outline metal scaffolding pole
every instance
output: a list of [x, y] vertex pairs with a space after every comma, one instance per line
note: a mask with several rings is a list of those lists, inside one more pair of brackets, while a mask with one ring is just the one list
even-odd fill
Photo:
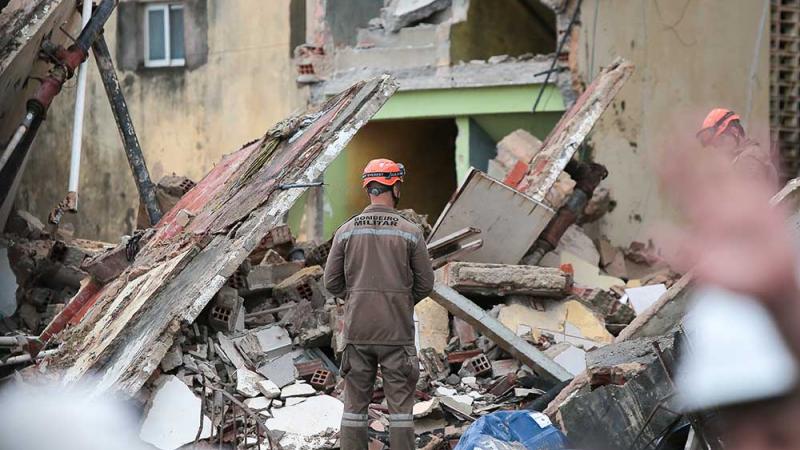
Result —
[[154, 185], [150, 177], [146, 164], [124, 96], [114, 68], [113, 62], [103, 35], [99, 34], [92, 47], [94, 56], [115, 118], [129, 164], [131, 168], [140, 198], [145, 207], [149, 219], [150, 225], [154, 225], [160, 220], [162, 213], [157, 202]]

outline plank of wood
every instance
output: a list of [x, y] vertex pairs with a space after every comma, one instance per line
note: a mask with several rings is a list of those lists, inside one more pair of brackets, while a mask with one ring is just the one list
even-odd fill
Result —
[[[157, 233], [143, 248], [132, 265], [118, 278], [106, 285], [99, 294], [93, 310], [64, 339], [60, 353], [45, 362], [46, 371], [62, 376], [62, 383], [69, 384], [79, 381], [94, 373], [93, 394], [113, 391], [133, 396], [151, 375], [170, 346], [182, 323], [192, 323], [214, 295], [270, 230], [279, 225], [284, 215], [305, 190], [299, 189], [280, 190], [278, 184], [313, 182], [343, 149], [356, 132], [376, 113], [396, 89], [396, 84], [390, 76], [384, 76], [355, 85], [308, 114], [291, 118], [276, 125], [262, 138], [229, 155], [177, 204], [159, 223]], [[184, 230], [176, 223], [177, 212], [185, 208], [196, 215]]]
[[544, 376], [560, 382], [573, 378], [569, 372], [531, 344], [518, 336], [511, 330], [474, 303], [451, 288], [440, 283], [436, 283], [430, 297], [445, 308], [452, 314], [468, 323], [477, 329], [505, 351]]
[[516, 188], [525, 193], [538, 202], [545, 202], [546, 195], [577, 150], [584, 141], [597, 121], [633, 72], [633, 64], [621, 58], [618, 58], [599, 74], [580, 96], [570, 110], [565, 113], [543, 143], [542, 148], [529, 163], [529, 172]]

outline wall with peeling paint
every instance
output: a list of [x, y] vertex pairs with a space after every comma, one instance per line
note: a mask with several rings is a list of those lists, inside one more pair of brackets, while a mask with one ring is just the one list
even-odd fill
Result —
[[[289, 57], [289, 1], [238, 0], [235, 8], [220, 0], [207, 0], [208, 44], [207, 62], [195, 68], [160, 68], [118, 72], [153, 180], [174, 172], [198, 180], [226, 153], [259, 136], [278, 120], [305, 105], [304, 91], [295, 88], [295, 72]], [[79, 198], [79, 214], [67, 216], [62, 223], [74, 227], [76, 236], [114, 241], [132, 230], [138, 205], [138, 197], [116, 127], [94, 61], [90, 59]], [[42, 219], [66, 195], [75, 82], [70, 82], [54, 103], [32, 149], [32, 153], [17, 200], [17, 205]], [[110, 19], [105, 34], [117, 63], [117, 15]]]
[[[646, 0], [634, 2], [626, 0], [584, 0], [573, 57], [583, 81], [591, 80], [603, 66], [619, 55], [636, 64], [636, 71], [595, 128], [590, 142], [593, 147], [594, 159], [608, 167], [609, 177], [602, 184], [608, 186], [617, 202], [617, 208], [599, 223], [599, 231], [618, 245], [626, 245], [633, 240], [644, 240], [653, 235], [653, 226], [671, 216], [670, 207], [659, 193], [654, 168], [656, 154], [684, 140], [693, 141], [693, 136], [706, 113], [716, 106], [732, 108], [744, 116], [750, 108], [749, 119], [744, 124], [750, 135], [768, 146], [769, 26], [767, 22], [757, 51], [759, 28], [765, 1], [748, 0]], [[750, 81], [751, 69], [756, 77]]]

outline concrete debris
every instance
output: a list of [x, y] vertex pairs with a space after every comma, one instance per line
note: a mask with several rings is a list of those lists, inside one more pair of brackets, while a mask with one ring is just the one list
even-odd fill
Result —
[[308, 399], [296, 405], [272, 409], [273, 418], [267, 420], [265, 424], [271, 430], [285, 433], [279, 443], [286, 449], [323, 448], [326, 440], [339, 431], [344, 405], [339, 399], [326, 395], [320, 395]]
[[649, 308], [658, 301], [658, 299], [668, 290], [664, 284], [657, 284], [655, 285], [644, 286], [627, 289], [625, 289], [626, 298], [622, 298], [624, 303], [627, 298], [627, 301], [632, 307], [636, 314], [640, 314]]
[[[664, 336], [655, 340], [659, 342], [658, 350], [652, 345], [654, 339], [647, 339], [610, 346], [596, 351], [603, 355], [591, 356], [590, 370], [592, 374], [590, 384], [582, 388], [558, 406], [557, 421], [560, 427], [577, 447], [612, 448], [642, 448], [648, 442], [657, 438], [675, 419], [674, 408], [669, 401], [673, 394], [673, 385], [668, 368], [675, 359], [673, 352], [673, 338]], [[601, 415], [597, 415], [598, 407], [605, 412]]]
[[571, 286], [571, 276], [560, 269], [530, 266], [459, 262], [452, 262], [437, 271], [437, 280], [463, 294], [498, 295], [502, 296], [516, 294], [546, 297], [562, 298], [567, 295]]
[[293, 382], [297, 377], [297, 370], [294, 364], [295, 353], [288, 353], [278, 357], [267, 361], [257, 368], [257, 372], [270, 380], [279, 387], [282, 388]]
[[[191, 389], [184, 384], [178, 377], [167, 375], [159, 378], [148, 408], [145, 413], [139, 436], [143, 441], [163, 450], [173, 450], [194, 441], [198, 431], [198, 419], [201, 415], [201, 400], [195, 396]], [[208, 417], [202, 416], [204, 432], [199, 436], [204, 439], [211, 436], [212, 423]]]
[[499, 321], [507, 328], [515, 331], [518, 336], [526, 337], [534, 342], [538, 342], [543, 339], [551, 339], [554, 343], [567, 342], [587, 348], [591, 348], [608, 344], [612, 342], [614, 338], [606, 329], [603, 321], [596, 313], [580, 301], [574, 300], [569, 300], [564, 302], [548, 301], [531, 301], [512, 303], [501, 308], [498, 317]]
[[413, 407], [413, 415], [415, 419], [425, 417], [432, 414], [440, 408], [440, 402], [439, 398], [434, 398], [432, 399], [423, 401], [415, 403]]
[[245, 399], [243, 403], [249, 408], [255, 411], [259, 411], [267, 409], [271, 406], [272, 400], [268, 398], [261, 396]]
[[323, 269], [319, 266], [313, 266], [304, 268], [290, 276], [274, 287], [273, 292], [273, 296], [276, 301], [281, 304], [292, 301], [298, 302], [302, 300], [309, 301], [315, 308], [323, 305], [325, 301], [324, 288], [320, 280], [323, 274]]
[[390, 0], [381, 12], [381, 18], [385, 29], [390, 32], [395, 32], [405, 27], [420, 21], [439, 11], [441, 11], [449, 7], [452, 0]]
[[293, 397], [303, 397], [313, 395], [316, 393], [316, 390], [310, 385], [306, 383], [295, 383], [285, 387], [281, 390], [280, 397], [283, 400]]
[[419, 335], [419, 347], [422, 349], [431, 348], [440, 353], [444, 353], [447, 346], [450, 334], [448, 311], [429, 297], [419, 302], [414, 309], [417, 320], [417, 327]]
[[269, 399], [275, 399], [281, 396], [281, 390], [275, 383], [270, 380], [263, 380], [258, 382], [256, 386], [259, 391], [265, 397]]
[[[303, 190], [278, 186], [315, 181], [353, 135], [385, 102], [397, 87], [388, 76], [356, 85], [321, 106], [318, 111], [282, 121], [257, 140], [228, 155], [198, 184], [179, 176], [164, 177], [157, 186], [157, 200], [166, 214], [154, 228], [137, 232], [115, 245], [76, 239], [61, 232], [48, 232], [40, 221], [24, 211], [15, 212], [6, 226], [8, 265], [17, 283], [12, 318], [0, 317], [2, 334], [55, 336], [41, 364], [25, 370], [26, 377], [40, 372], [68, 386], [91, 373], [102, 374], [92, 393], [118, 392], [146, 403], [140, 438], [160, 449], [175, 449], [194, 441], [201, 422], [200, 446], [218, 441], [231, 448], [273, 448], [278, 441], [284, 449], [336, 448], [341, 418], [343, 380], [337, 366], [343, 350], [344, 302], [325, 291], [321, 278], [331, 245], [329, 235], [312, 242], [294, 234], [283, 218]], [[574, 153], [630, 75], [633, 66], [620, 59], [604, 69], [543, 142], [524, 129], [515, 130], [496, 143], [497, 156], [488, 163], [490, 176], [471, 168], [432, 228], [426, 216], [406, 209], [400, 213], [423, 229], [437, 271], [434, 292], [414, 307], [420, 373], [413, 411], [419, 449], [453, 448], [470, 423], [492, 411], [535, 407], [546, 412], [577, 446], [602, 443], [610, 448], [644, 448], [672, 418], [667, 412], [654, 412], [651, 423], [644, 420], [671, 391], [669, 363], [675, 359], [673, 329], [683, 315], [690, 275], [678, 280], [649, 241], [616, 248], [590, 225], [612, 209], [609, 189], [589, 187], [576, 168], [603, 169], [573, 160]], [[452, 20], [436, 13], [456, 5], [449, 0], [388, 0], [378, 23], [359, 35], [374, 38], [426, 20]], [[380, 371], [369, 408], [370, 448], [388, 448], [389, 412]], [[530, 250], [547, 237], [550, 245], [530, 259]], [[510, 57], [492, 57], [486, 64], [504, 65]], [[28, 338], [13, 339], [18, 357]]]
[[[301, 189], [281, 189], [277, 183], [290, 184], [317, 179], [360, 127], [377, 112], [397, 87], [389, 75], [356, 84], [308, 113], [291, 117], [277, 124], [259, 139], [226, 156], [158, 222], [154, 236], [136, 252], [134, 261], [121, 275], [98, 289], [95, 284], [80, 286], [83, 276], [75, 277], [84, 295], [91, 299], [91, 313], [80, 320], [64, 339], [63, 351], [47, 357], [46, 372], [68, 384], [79, 380], [87, 373], [104, 373], [102, 380], [93, 386], [95, 394], [111, 390], [132, 396], [139, 391], [158, 366], [180, 330], [180, 323], [193, 323], [223, 285], [249, 257], [264, 237], [279, 225], [284, 215], [304, 191]], [[176, 222], [176, 216], [182, 208], [195, 215], [184, 228]], [[326, 301], [324, 296], [313, 296], [312, 303], [321, 302], [320, 307]], [[71, 253], [63, 252], [67, 263], [72, 265]], [[54, 276], [49, 279], [57, 281], [68, 277]], [[96, 292], [89, 296], [88, 285]], [[302, 135], [303, 139], [290, 139]]]
[[236, 381], [236, 391], [242, 395], [250, 398], [258, 396], [260, 392], [258, 388], [258, 383], [264, 379], [258, 374], [246, 369], [237, 369], [235, 373]]
[[586, 351], [579, 347], [567, 342], [563, 342], [552, 346], [545, 351], [545, 354], [551, 357], [554, 361], [566, 369], [573, 375], [578, 375], [586, 369]]

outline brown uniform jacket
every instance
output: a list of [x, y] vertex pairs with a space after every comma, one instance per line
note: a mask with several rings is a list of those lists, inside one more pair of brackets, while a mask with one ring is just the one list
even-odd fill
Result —
[[393, 208], [377, 205], [370, 205], [360, 214], [352, 218], [337, 230], [326, 264], [324, 278], [326, 290], [345, 300], [344, 341], [350, 344], [414, 345], [413, 310], [415, 303], [427, 296], [433, 288], [434, 276], [423, 233], [418, 226], [400, 216]]
[[735, 156], [733, 160], [733, 166], [738, 173], [749, 178], [757, 178], [767, 182], [777, 189], [778, 177], [778, 173], [770, 158], [769, 152], [761, 148], [756, 141], [747, 140], [744, 144], [737, 148]]

